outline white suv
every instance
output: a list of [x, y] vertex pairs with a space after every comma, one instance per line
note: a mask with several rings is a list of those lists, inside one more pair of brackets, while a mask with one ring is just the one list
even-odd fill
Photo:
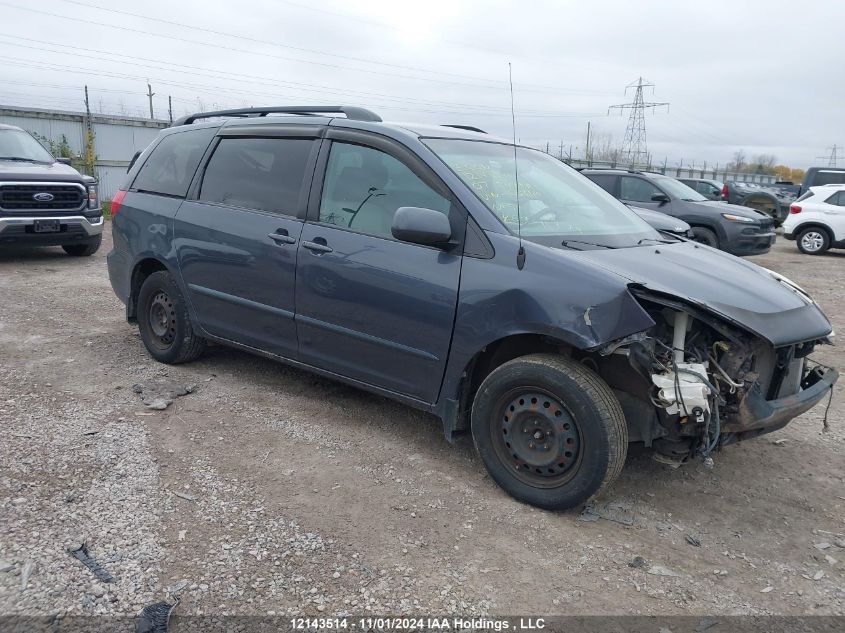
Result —
[[785, 239], [796, 240], [797, 246], [802, 253], [816, 255], [824, 252], [829, 248], [845, 248], [845, 184], [833, 184], [812, 187], [791, 205], [789, 214], [783, 224]]

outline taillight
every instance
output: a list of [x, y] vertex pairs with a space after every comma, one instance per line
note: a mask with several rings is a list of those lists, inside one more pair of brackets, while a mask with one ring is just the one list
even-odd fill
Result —
[[798, 205], [794, 204], [790, 206], [790, 213], [793, 214], [797, 214], [801, 212], [802, 211], [802, 207]]
[[728, 189], [726, 184], [723, 184], [720, 195], [722, 200], [728, 200]]
[[122, 190], [117, 190], [111, 202], [111, 207], [110, 212], [111, 216], [116, 215], [121, 205], [126, 194], [126, 191]]

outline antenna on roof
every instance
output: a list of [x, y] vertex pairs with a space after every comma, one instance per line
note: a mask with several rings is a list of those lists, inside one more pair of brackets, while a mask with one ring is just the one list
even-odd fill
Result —
[[518, 172], [517, 155], [517, 149], [516, 145], [517, 139], [516, 133], [512, 75], [512, 65], [508, 61], [512, 122], [513, 142], [514, 164], [515, 183], [516, 193], [516, 204], [518, 228], [518, 234], [519, 244], [517, 256], [517, 266], [519, 270], [523, 269], [525, 261], [525, 252], [522, 241], [521, 230], [521, 222], [519, 192]]

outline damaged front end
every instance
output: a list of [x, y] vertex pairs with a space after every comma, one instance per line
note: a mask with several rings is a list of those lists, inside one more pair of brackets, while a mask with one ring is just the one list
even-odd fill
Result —
[[587, 359], [616, 392], [628, 421], [630, 441], [652, 446], [660, 458], [673, 463], [682, 462], [697, 454], [712, 466], [711, 452], [722, 446], [777, 430], [827, 397], [838, 377], [837, 371], [814, 362], [809, 357], [816, 345], [830, 342], [830, 337], [815, 338], [788, 343], [771, 341], [707, 310], [676, 299], [640, 288], [631, 288], [631, 292], [656, 324], [649, 330], [602, 347], [597, 355]]

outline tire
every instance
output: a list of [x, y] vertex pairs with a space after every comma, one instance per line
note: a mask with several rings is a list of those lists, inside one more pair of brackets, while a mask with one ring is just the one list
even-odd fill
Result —
[[800, 252], [810, 255], [818, 255], [823, 253], [829, 249], [830, 245], [830, 237], [827, 231], [819, 227], [809, 227], [800, 231], [796, 237], [796, 244]]
[[692, 229], [693, 237], [694, 241], [719, 249], [720, 247], [718, 237], [715, 232], [708, 228], [697, 226], [693, 226]]
[[90, 256], [97, 252], [100, 249], [102, 238], [99, 234], [96, 238], [87, 243], [81, 244], [76, 244], [62, 245], [63, 250], [69, 255], [77, 257]]
[[140, 288], [137, 304], [137, 320], [141, 338], [150, 355], [159, 362], [170, 364], [177, 364], [192, 361], [199, 357], [204, 350], [206, 343], [205, 339], [195, 334], [182, 293], [170, 274], [165, 271], [157, 271], [148, 276]]
[[474, 443], [491, 477], [509, 494], [519, 500], [544, 509], [563, 510], [579, 506], [610, 484], [620, 473], [626, 457], [628, 440], [627, 426], [620, 404], [610, 388], [598, 375], [581, 363], [554, 354], [537, 354], [518, 358], [502, 365], [489, 374], [480, 386], [473, 403], [471, 424]]

